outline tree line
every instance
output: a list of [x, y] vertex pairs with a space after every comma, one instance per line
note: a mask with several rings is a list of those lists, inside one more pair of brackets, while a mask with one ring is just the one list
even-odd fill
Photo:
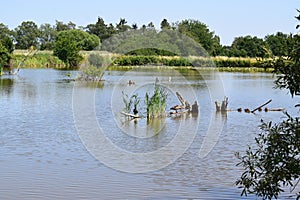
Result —
[[[236, 37], [230, 46], [221, 45], [219, 36], [206, 25], [198, 20], [183, 20], [179, 22], [170, 23], [167, 19], [163, 19], [160, 24], [159, 31], [152, 22], [146, 25], [145, 24], [139, 27], [136, 23], [129, 25], [125, 18], [121, 18], [119, 22], [115, 24], [111, 23], [105, 23], [103, 18], [99, 17], [95, 23], [84, 26], [78, 26], [72, 22], [65, 23], [61, 21], [56, 21], [54, 25], [47, 23], [39, 25], [32, 21], [25, 21], [15, 28], [11, 30], [4, 24], [0, 22], [0, 52], [1, 56], [0, 61], [2, 65], [6, 63], [14, 49], [28, 49], [32, 46], [40, 50], [51, 50], [57, 56], [66, 63], [70, 65], [76, 65], [81, 58], [77, 53], [81, 50], [107, 50], [101, 43], [107, 39], [117, 34], [132, 31], [148, 31], [158, 33], [165, 30], [175, 30], [191, 38], [198, 43], [212, 56], [245, 57], [253, 57], [268, 58], [274, 56], [288, 56], [291, 52], [295, 43], [294, 35], [290, 33], [286, 34], [281, 32], [266, 36], [262, 39], [255, 36], [244, 36]], [[163, 51], [156, 49], [142, 49], [128, 53], [136, 55], [174, 55], [174, 53]]]

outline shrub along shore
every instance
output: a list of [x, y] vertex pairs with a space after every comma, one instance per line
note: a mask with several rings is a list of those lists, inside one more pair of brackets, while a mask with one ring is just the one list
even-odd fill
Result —
[[[108, 68], [110, 70], [129, 70], [135, 68], [160, 68], [164, 67], [183, 68], [187, 68], [200, 67], [204, 69], [216, 69], [220, 71], [255, 72], [273, 71], [273, 59], [244, 58], [240, 57], [214, 57], [208, 58], [189, 56], [191, 57], [169, 56], [145, 56], [125, 55], [111, 54], [103, 52], [104, 53], [99, 55], [110, 59], [111, 63]], [[13, 55], [13, 60], [14, 66], [16, 69], [21, 62], [22, 64], [21, 68], [43, 68], [66, 69], [66, 65], [59, 59], [53, 55], [52, 51], [38, 51], [28, 55], [28, 51], [16, 50]], [[90, 54], [97, 53], [92, 51], [90, 52], [86, 51], [82, 51], [81, 54], [84, 58], [82, 62], [85, 62]]]

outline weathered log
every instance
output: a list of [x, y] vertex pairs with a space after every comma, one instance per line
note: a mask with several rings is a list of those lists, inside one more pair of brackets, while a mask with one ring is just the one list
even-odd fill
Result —
[[266, 107], [265, 110], [265, 112], [274, 111], [283, 111], [286, 109], [282, 108], [276, 108], [270, 109]]
[[124, 112], [121, 112], [121, 114], [122, 114], [129, 117], [134, 118], [143, 118], [141, 116], [128, 113]]
[[273, 100], [271, 98], [270, 100], [258, 107], [251, 111], [251, 113], [253, 113], [257, 110], [259, 110], [263, 107], [268, 104]]
[[196, 100], [192, 106], [191, 106], [189, 102], [185, 100], [184, 99], [179, 92], [176, 92], [176, 95], [178, 99], [181, 103], [181, 105], [176, 105], [170, 108], [171, 110], [175, 110], [175, 112], [170, 112], [170, 114], [180, 113], [178, 111], [179, 110], [181, 110], [180, 114], [181, 113], [190, 112], [194, 113], [198, 113], [200, 111], [198, 111], [199, 109], [197, 101]]
[[183, 98], [179, 93], [180, 92], [176, 92], [177, 97], [181, 103], [182, 104], [182, 108], [185, 108], [186, 106], [186, 102]]

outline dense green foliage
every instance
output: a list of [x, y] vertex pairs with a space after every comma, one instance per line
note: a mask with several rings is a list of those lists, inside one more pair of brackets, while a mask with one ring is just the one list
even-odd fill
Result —
[[27, 57], [25, 53], [21, 53], [13, 54], [12, 56], [12, 60], [13, 58], [15, 67], [17, 67], [18, 64], [22, 62], [22, 66], [26, 66], [26, 68], [47, 68], [62, 69], [66, 68], [66, 67], [65, 63], [55, 56], [53, 56], [52, 52], [40, 51], [42, 52], [36, 52], [34, 55], [28, 56]]
[[[207, 57], [209, 55], [215, 56], [267, 58], [277, 56], [289, 56], [292, 52], [292, 48], [297, 43], [297, 39], [295, 35], [279, 32], [275, 34], [269, 35], [262, 39], [255, 36], [244, 36], [236, 37], [230, 46], [222, 46], [220, 43], [220, 38], [205, 24], [197, 20], [182, 20], [171, 24], [167, 19], [163, 19], [160, 24], [161, 30], [157, 30], [152, 22], [150, 22], [139, 27], [136, 23], [129, 25], [125, 18], [120, 18], [119, 22], [115, 24], [111, 23], [107, 24], [102, 17], [98, 17], [97, 21], [84, 27], [78, 27], [72, 22], [65, 23], [57, 20], [54, 25], [46, 23], [39, 26], [31, 21], [23, 21], [17, 28], [10, 30], [4, 24], [0, 23], [0, 41], [5, 48], [11, 53], [15, 49], [27, 49], [33, 46], [37, 49], [44, 50], [51, 50], [69, 66], [76, 67], [81, 60], [80, 55], [76, 60], [75, 57], [79, 55], [78, 51], [83, 50], [92, 50], [99, 49], [105, 51], [130, 55], [145, 56], [191, 56], [191, 55]], [[216, 65], [220, 67], [256, 67], [253, 63], [245, 60], [229, 59], [216, 60]], [[139, 63], [146, 64], [140, 56], [133, 61], [134, 58], [123, 60], [118, 59], [117, 62], [122, 62], [126, 65]], [[166, 62], [158, 62], [158, 64], [181, 66], [190, 65], [183, 61], [170, 63]], [[275, 64], [268, 61], [261, 60], [263, 63], [256, 62], [266, 68]], [[188, 36], [192, 40], [183, 39], [182, 34]], [[195, 44], [204, 48], [197, 49]], [[199, 64], [203, 61], [198, 60], [195, 64]], [[127, 41], [126, 45], [121, 43]], [[123, 49], [118, 48], [121, 45]], [[70, 40], [74, 40], [75, 44]], [[100, 48], [100, 40], [102, 44]], [[195, 41], [192, 44], [191, 40]], [[145, 36], [148, 38], [146, 41]]]
[[80, 61], [83, 59], [81, 55], [80, 57], [79, 51], [81, 50], [77, 47], [76, 41], [72, 40], [70, 37], [66, 36], [67, 37], [58, 37], [55, 43], [53, 54], [56, 56], [69, 66], [73, 68], [76, 67], [78, 67]]
[[0, 61], [1, 71], [3, 67], [8, 64], [9, 60], [11, 57], [10, 53], [9, 52], [5, 47], [5, 46], [0, 43]]
[[43, 50], [52, 50], [54, 46], [54, 41], [57, 34], [57, 30], [56, 32], [55, 27], [51, 26], [51, 24], [49, 24], [45, 23], [47, 24], [42, 24], [39, 29], [40, 33], [39, 42], [40, 40], [40, 49]]
[[0, 75], [2, 75], [3, 68], [7, 67], [9, 64], [11, 60], [12, 55], [11, 55], [14, 49], [14, 46], [11, 38], [10, 37], [11, 32], [8, 28], [8, 27], [1, 23], [0, 24]]
[[293, 47], [294, 41], [295, 41], [292, 34], [285, 34], [281, 32], [277, 32], [276, 34], [271, 35], [267, 35], [265, 38], [265, 40], [268, 46], [271, 51], [273, 56], [286, 56], [290, 55], [291, 52]]
[[[256, 144], [254, 148], [248, 148], [245, 155], [240, 156], [238, 153], [238, 158], [241, 160], [239, 164], [245, 170], [240, 178], [236, 183], [240, 188], [244, 188], [242, 194], [253, 193], [265, 199], [277, 198], [281, 192], [284, 192], [286, 187], [290, 187], [290, 191], [295, 191], [300, 180], [300, 124], [299, 117], [293, 117], [287, 114], [287, 119], [277, 124], [263, 122], [261, 126], [262, 133], [255, 138]], [[295, 95], [300, 95], [300, 35], [294, 35], [295, 43], [292, 50], [288, 56], [288, 61], [284, 62], [284, 58], [277, 60], [275, 64], [275, 73], [279, 73], [279, 76], [275, 83], [279, 88], [285, 88], [289, 90], [292, 97]], [[300, 199], [300, 190], [296, 193], [297, 199]], [[300, 21], [300, 11], [298, 10], [299, 14], [296, 18]], [[300, 107], [299, 103], [296, 107]]]
[[38, 39], [40, 35], [40, 33], [38, 27], [34, 22], [30, 21], [25, 21], [15, 29], [15, 33], [16, 47], [18, 49], [28, 49], [32, 46], [36, 47], [38, 44]]
[[95, 35], [91, 35], [83, 31], [79, 30], [68, 30], [59, 32], [56, 38], [56, 40], [54, 44], [54, 48], [53, 52], [55, 56], [56, 56], [63, 61], [69, 66], [73, 68], [78, 67], [79, 63], [83, 58], [82, 57], [79, 53], [80, 50], [91, 50], [95, 48], [100, 45], [100, 40]]
[[[186, 35], [194, 40], [206, 50], [210, 56], [245, 57], [256, 57], [267, 58], [271, 56], [288, 56], [292, 49], [291, 48], [295, 43], [295, 37], [290, 34], [285, 34], [281, 32], [267, 36], [263, 39], [253, 36], [240, 36], [236, 38], [230, 46], [222, 46], [218, 35], [211, 31], [207, 25], [197, 20], [189, 19], [171, 23], [166, 19], [163, 19], [160, 24], [161, 30], [157, 30], [152, 22], [150, 22], [139, 27], [136, 23], [129, 25], [125, 18], [120, 18], [119, 22], [115, 24], [111, 23], [107, 24], [102, 17], [98, 17], [97, 21], [84, 27], [78, 27], [72, 22], [65, 23], [57, 20], [54, 25], [46, 23], [39, 26], [31, 21], [23, 21], [18, 27], [13, 30], [9, 30], [4, 24], [0, 23], [0, 34], [5, 34], [12, 41], [11, 46], [6, 48], [11, 52], [14, 48], [19, 49], [27, 49], [32, 46], [41, 50], [54, 50], [54, 44], [59, 33], [64, 31], [73, 30], [90, 33], [90, 35], [84, 39], [81, 38], [82, 43], [80, 49], [87, 50], [91, 50], [98, 46], [96, 40], [96, 36], [101, 42], [106, 40], [117, 34], [124, 33], [122, 37], [132, 36], [129, 32], [138, 31], [141, 35], [146, 32], [150, 32], [163, 35], [167, 35], [166, 30], [174, 30]], [[172, 35], [175, 51], [168, 51], [158, 48], [141, 48], [125, 53], [132, 55], [151, 55], [174, 56], [176, 51], [181, 44], [176, 43], [181, 39]], [[109, 45], [111, 49], [105, 44], [101, 50], [111, 50], [115, 46]], [[114, 44], [118, 44], [118, 41], [113, 41]], [[83, 33], [77, 34], [75, 35], [83, 35]], [[116, 36], [114, 39], [119, 40]]]
[[183, 20], [183, 21], [177, 24], [177, 29], [182, 33], [190, 37], [200, 44], [201, 44], [204, 49], [211, 55], [214, 56], [219, 55], [219, 52], [221, 47], [220, 42], [220, 38], [213, 33], [215, 32], [210, 31], [207, 25], [199, 21], [195, 20]]
[[244, 37], [239, 37], [235, 38], [231, 46], [228, 57], [229, 56], [239, 57], [237, 56], [245, 57], [255, 57], [266, 58], [270, 57], [270, 53], [265, 42], [263, 41], [264, 40], [256, 37], [246, 36]]
[[100, 45], [100, 41], [98, 37], [94, 35], [89, 34], [81, 30], [75, 30], [77, 29], [72, 30], [60, 31], [56, 37], [57, 42], [63, 38], [67, 38], [75, 42], [77, 47], [80, 49], [78, 50], [85, 50], [90, 51], [88, 50], [93, 50]]
[[262, 123], [261, 128], [262, 132], [256, 138], [257, 150], [249, 147], [245, 155], [237, 157], [242, 160], [238, 165], [242, 166], [245, 170], [241, 177], [237, 182], [237, 184], [244, 188], [242, 194], [253, 193], [261, 197], [270, 199], [274, 197], [277, 198], [279, 194], [284, 191], [283, 187], [289, 186], [293, 189], [296, 180], [300, 178], [300, 157], [299, 159], [300, 151], [300, 123], [299, 118], [294, 119], [288, 115], [288, 118], [279, 124], [267, 123]]
[[110, 37], [114, 34], [116, 33], [115, 27], [112, 25], [114, 24], [106, 25], [103, 19], [99, 17], [96, 23], [95, 24], [91, 24], [87, 25], [85, 29], [86, 29], [88, 33], [96, 35], [100, 38], [101, 42], [102, 41]]

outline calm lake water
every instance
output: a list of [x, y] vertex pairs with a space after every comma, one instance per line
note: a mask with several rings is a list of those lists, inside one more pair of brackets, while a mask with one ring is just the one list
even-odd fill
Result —
[[[235, 182], [242, 172], [236, 165], [237, 161], [233, 152], [244, 152], [248, 144], [252, 146], [254, 137], [259, 133], [259, 126], [261, 119], [268, 121], [280, 121], [286, 116], [281, 112], [259, 112], [252, 114], [229, 112], [225, 115], [215, 112], [214, 102], [216, 98], [220, 101], [225, 95], [229, 97], [229, 107], [233, 109], [242, 108], [253, 109], [270, 99], [274, 100], [267, 107], [272, 108], [284, 108], [293, 114], [298, 114], [294, 107], [300, 98], [292, 99], [286, 90], [273, 90], [273, 74], [257, 73], [228, 73], [224, 72], [219, 74], [206, 72], [197, 73], [193, 72], [159, 71], [131, 71], [127, 72], [115, 71], [106, 72], [104, 77], [105, 81], [96, 87], [67, 80], [74, 78], [77, 72], [72, 71], [38, 70], [23, 69], [17, 76], [0, 76], [0, 181], [0, 199], [7, 199], [243, 199], [255, 199], [255, 196], [240, 197], [240, 190], [236, 188]], [[186, 100], [192, 103], [197, 99], [200, 109], [198, 116], [174, 116], [152, 121], [149, 125], [145, 119], [127, 120], [120, 113], [123, 107], [122, 90], [130, 95], [137, 94], [143, 98], [146, 92], [152, 92], [154, 82], [157, 77], [161, 86], [165, 87], [169, 94], [167, 102], [167, 108], [180, 103], [176, 97], [175, 92], [180, 92]], [[90, 133], [93, 129], [80, 132], [73, 110], [77, 108], [77, 115], [82, 113], [81, 124], [85, 124], [84, 119], [89, 120], [85, 106], [74, 107], [74, 102], [80, 102], [74, 92], [84, 97], [94, 94], [94, 113], [99, 126], [108, 139], [121, 149], [138, 154], [150, 152], [161, 149], [170, 143], [182, 133], [186, 136], [170, 146], [183, 152], [168, 152], [147, 161], [147, 167], [144, 162], [129, 164], [133, 160], [124, 161], [123, 156], [117, 157], [115, 153], [97, 143], [99, 138], [83, 134]], [[100, 159], [104, 155], [111, 155], [112, 165]], [[176, 154], [178, 158], [168, 164], [168, 158]], [[135, 81], [135, 85], [130, 87], [127, 83], [131, 79]], [[141, 100], [140, 113], [143, 114], [143, 104]], [[71, 73], [71, 77], [67, 77], [66, 73]], [[180, 147], [187, 144], [187, 148]]]

